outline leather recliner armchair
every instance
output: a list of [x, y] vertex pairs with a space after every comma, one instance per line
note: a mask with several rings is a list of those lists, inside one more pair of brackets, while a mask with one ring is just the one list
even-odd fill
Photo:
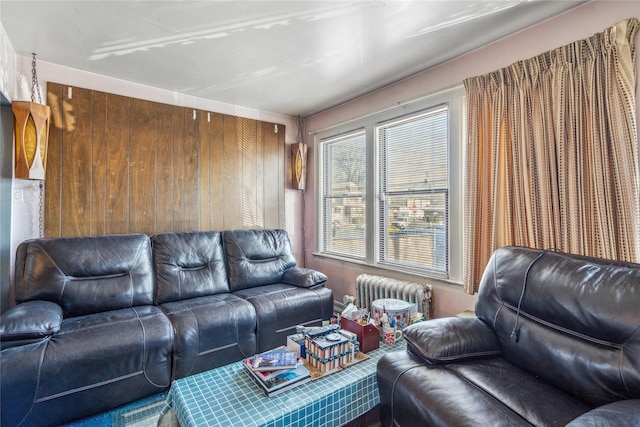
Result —
[[404, 332], [408, 350], [386, 354], [379, 362], [377, 373], [383, 425], [470, 426], [640, 426], [640, 265], [527, 248], [506, 247], [497, 250], [492, 256], [483, 276], [476, 305], [476, 318], [459, 317], [435, 319], [409, 326]]

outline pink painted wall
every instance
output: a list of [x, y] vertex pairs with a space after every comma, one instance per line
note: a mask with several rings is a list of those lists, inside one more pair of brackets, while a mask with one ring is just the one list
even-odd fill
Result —
[[[532, 57], [551, 49], [588, 37], [622, 20], [633, 17], [640, 18], [640, 1], [592, 1], [553, 18], [432, 69], [396, 83], [375, 92], [305, 119], [308, 143], [312, 142], [314, 132], [402, 103], [432, 94], [449, 87], [461, 85], [464, 79], [489, 72], [509, 65], [514, 62]], [[445, 283], [425, 278], [398, 274], [388, 271], [380, 271], [367, 266], [348, 263], [313, 255], [316, 247], [315, 224], [315, 215], [317, 211], [314, 188], [315, 147], [310, 146], [309, 152], [307, 192], [305, 196], [304, 249], [306, 266], [322, 271], [329, 276], [329, 286], [333, 289], [335, 299], [341, 301], [344, 294], [355, 294], [355, 278], [362, 273], [380, 274], [423, 283], [431, 283], [434, 287], [435, 317], [449, 316], [474, 307], [476, 297], [463, 293], [460, 285]], [[640, 89], [636, 91], [636, 111], [640, 111]], [[636, 39], [636, 46], [640, 45], [640, 35]], [[640, 54], [637, 59], [640, 70]]]

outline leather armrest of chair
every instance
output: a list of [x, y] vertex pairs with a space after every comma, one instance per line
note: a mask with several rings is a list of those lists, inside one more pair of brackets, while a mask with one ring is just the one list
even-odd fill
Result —
[[640, 425], [640, 399], [629, 399], [615, 402], [603, 405], [592, 410], [572, 420], [566, 427], [592, 427], [607, 426], [632, 427]]
[[304, 288], [311, 288], [323, 285], [327, 280], [327, 275], [312, 269], [296, 267], [293, 267], [286, 270], [283, 275], [282, 280], [283, 283]]
[[497, 356], [501, 354], [501, 349], [498, 338], [493, 330], [481, 320], [477, 318], [450, 317], [430, 320], [414, 324], [406, 328], [403, 333], [406, 340], [408, 350], [416, 356], [430, 364], [442, 364]]
[[11, 308], [4, 313], [0, 319], [0, 340], [2, 348], [6, 348], [31, 343], [52, 335], [59, 331], [63, 317], [62, 307], [52, 302], [46, 301], [27, 301]]

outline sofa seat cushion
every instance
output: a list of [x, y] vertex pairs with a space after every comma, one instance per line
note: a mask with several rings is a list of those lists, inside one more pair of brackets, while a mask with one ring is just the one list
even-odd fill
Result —
[[235, 291], [234, 295], [243, 298], [254, 306], [257, 317], [257, 347], [256, 352], [262, 352], [286, 344], [286, 337], [295, 333], [295, 325], [318, 326], [322, 324], [322, 320], [329, 319], [333, 310], [333, 299], [332, 292], [329, 288], [320, 287], [309, 289], [279, 283]]
[[160, 306], [174, 327], [173, 379], [177, 379], [198, 373], [252, 356], [256, 351], [256, 316], [254, 306], [243, 299], [230, 294], [219, 294], [166, 303]]
[[428, 364], [409, 352], [401, 351], [387, 354], [379, 361], [377, 372], [381, 398], [382, 413], [390, 416], [401, 425], [434, 425], [477, 426], [480, 419], [482, 425], [537, 426], [563, 426], [592, 408], [580, 400], [520, 369], [501, 358], [494, 358], [478, 361], [439, 365]]
[[63, 320], [59, 331], [54, 335], [35, 343], [3, 350], [1, 367], [2, 405], [0, 409], [3, 425], [16, 425], [23, 420], [23, 425], [54, 425], [111, 409], [161, 391], [169, 386], [171, 370], [172, 327], [165, 315], [156, 306], [141, 306], [67, 319]]

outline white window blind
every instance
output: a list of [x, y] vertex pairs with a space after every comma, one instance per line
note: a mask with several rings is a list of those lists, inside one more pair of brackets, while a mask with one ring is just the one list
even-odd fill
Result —
[[376, 127], [379, 167], [378, 216], [379, 247], [378, 262], [416, 269], [448, 274], [448, 214], [449, 202], [448, 192], [448, 110], [445, 105], [433, 109], [381, 124]]
[[365, 200], [366, 168], [365, 164], [366, 152], [366, 143], [364, 131], [357, 131], [349, 134], [321, 141], [323, 161], [323, 204], [322, 211], [324, 235], [323, 247], [324, 252], [342, 256], [364, 259], [365, 255]]
[[315, 157], [318, 174], [316, 184], [317, 192], [316, 255], [340, 260], [348, 268], [375, 268], [375, 274], [379, 271], [399, 272], [456, 284], [462, 283], [462, 258], [450, 255], [462, 253], [463, 237], [462, 227], [464, 143], [464, 88], [459, 86], [317, 131], [315, 141], [318, 153]]

